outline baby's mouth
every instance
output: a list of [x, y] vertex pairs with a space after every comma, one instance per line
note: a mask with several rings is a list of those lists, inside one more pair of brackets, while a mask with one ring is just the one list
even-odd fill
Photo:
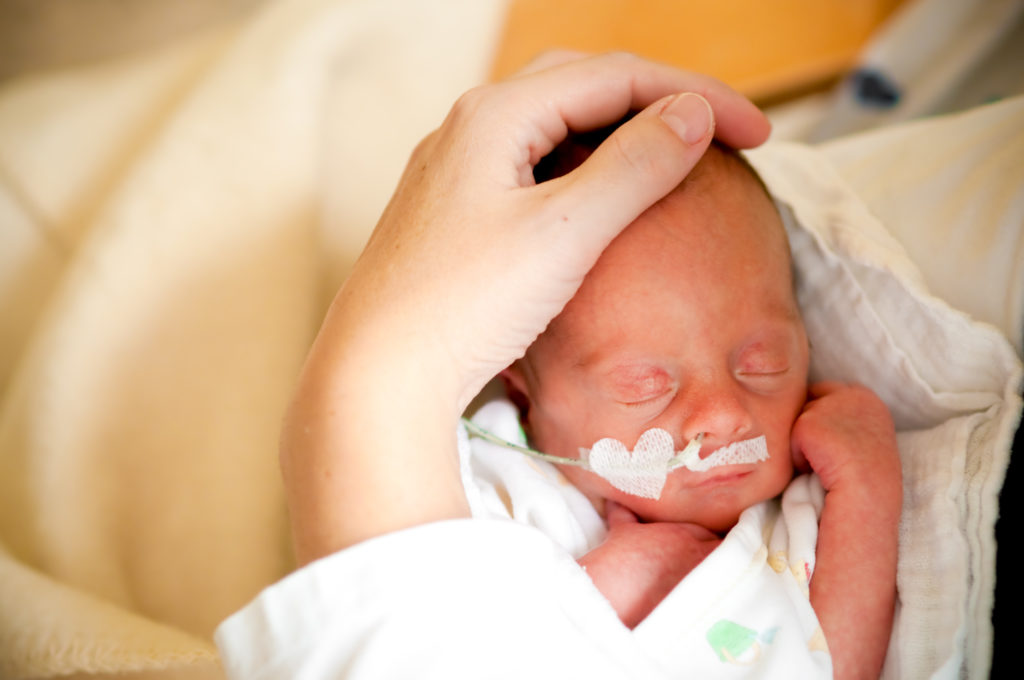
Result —
[[737, 466], [728, 466], [733, 469], [724, 469], [702, 473], [694, 473], [700, 475], [693, 483], [692, 486], [698, 488], [709, 487], [733, 483], [742, 479], [750, 475], [754, 471], [750, 469], [736, 469]]

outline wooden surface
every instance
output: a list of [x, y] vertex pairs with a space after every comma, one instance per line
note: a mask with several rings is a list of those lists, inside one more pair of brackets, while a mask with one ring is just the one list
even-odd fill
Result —
[[492, 73], [496, 79], [512, 73], [545, 49], [563, 47], [595, 52], [626, 50], [718, 77], [763, 104], [823, 86], [836, 78], [850, 65], [869, 36], [901, 0], [778, 0], [771, 2], [749, 0], [510, 0], [505, 30], [498, 48]]

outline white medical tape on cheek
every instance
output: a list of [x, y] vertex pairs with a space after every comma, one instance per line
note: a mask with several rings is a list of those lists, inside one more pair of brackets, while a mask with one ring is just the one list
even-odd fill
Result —
[[581, 455], [586, 457], [589, 469], [623, 492], [645, 498], [658, 499], [665, 484], [670, 462], [675, 453], [674, 440], [668, 432], [658, 428], [645, 431], [639, 438], [633, 451], [629, 451], [621, 442], [612, 438], [601, 439], [590, 449], [580, 449]]

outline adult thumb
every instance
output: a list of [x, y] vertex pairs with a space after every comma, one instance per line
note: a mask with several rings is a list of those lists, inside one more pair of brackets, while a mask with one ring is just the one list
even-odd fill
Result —
[[578, 224], [603, 242], [600, 249], [638, 216], [677, 186], [700, 160], [714, 135], [714, 115], [708, 101], [696, 93], [681, 93], [655, 102], [618, 128], [576, 169], [559, 180], [556, 199], [565, 222]]

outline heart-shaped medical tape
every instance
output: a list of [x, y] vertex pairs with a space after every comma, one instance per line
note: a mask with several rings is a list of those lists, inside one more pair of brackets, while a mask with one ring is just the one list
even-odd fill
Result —
[[604, 438], [595, 443], [588, 453], [588, 462], [590, 469], [605, 479], [617, 489], [639, 497], [655, 499], [659, 498], [666, 481], [668, 470], [668, 464], [675, 454], [675, 448], [672, 436], [665, 430], [657, 428], [648, 430], [642, 434], [631, 453], [620, 441], [612, 438]]

